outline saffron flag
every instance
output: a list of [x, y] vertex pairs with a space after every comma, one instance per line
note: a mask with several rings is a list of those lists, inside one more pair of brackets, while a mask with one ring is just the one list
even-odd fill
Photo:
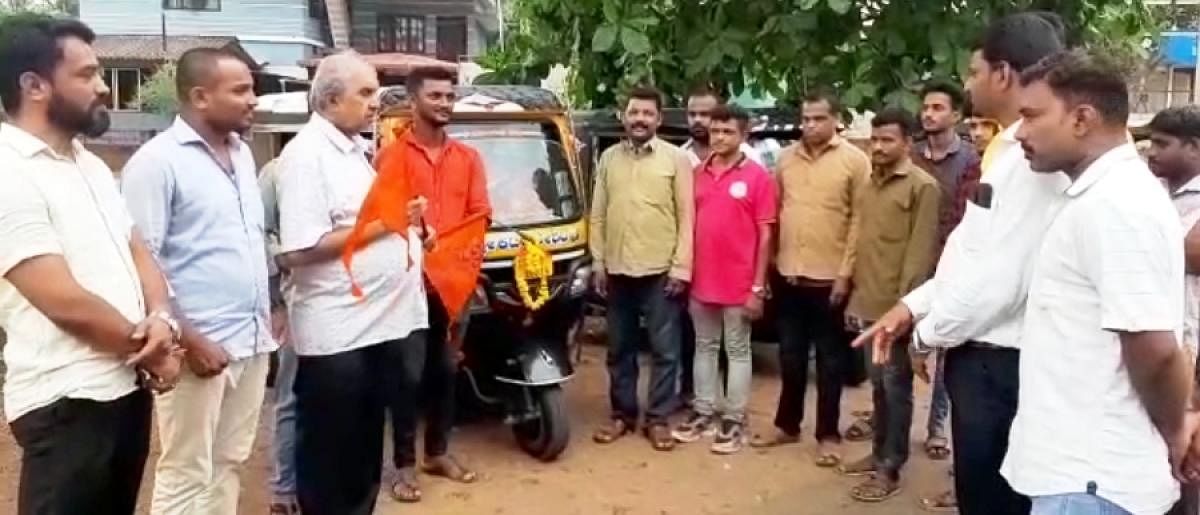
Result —
[[[441, 300], [451, 321], [457, 320], [476, 286], [483, 259], [484, 240], [489, 223], [490, 212], [483, 212], [469, 217], [437, 234], [434, 247], [426, 252], [424, 268], [425, 275]], [[354, 280], [351, 266], [354, 253], [367, 246], [366, 229], [372, 222], [381, 221], [388, 230], [397, 234], [408, 234], [407, 204], [417, 196], [408, 164], [411, 150], [401, 143], [387, 145], [379, 154], [376, 161], [377, 175], [362, 205], [354, 228], [342, 251], [342, 262], [351, 275], [352, 293], [357, 297], [363, 297], [363, 291]], [[411, 258], [406, 266], [412, 267]]]

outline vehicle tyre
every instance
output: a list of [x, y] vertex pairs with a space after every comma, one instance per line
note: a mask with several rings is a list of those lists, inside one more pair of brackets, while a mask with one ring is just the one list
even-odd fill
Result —
[[558, 458], [568, 445], [570, 434], [569, 421], [562, 389], [557, 385], [534, 388], [531, 393], [538, 412], [538, 418], [513, 425], [513, 431], [519, 446], [530, 455], [542, 461], [549, 462]]

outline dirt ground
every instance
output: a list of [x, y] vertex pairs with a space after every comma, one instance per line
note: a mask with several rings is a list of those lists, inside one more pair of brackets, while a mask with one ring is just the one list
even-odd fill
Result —
[[[947, 486], [949, 462], [931, 462], [921, 451], [930, 390], [923, 385], [917, 388], [912, 457], [906, 469], [901, 495], [878, 505], [862, 505], [848, 498], [848, 489], [859, 481], [813, 466], [812, 425], [806, 419], [802, 444], [766, 452], [748, 449], [737, 456], [721, 457], [710, 454], [706, 445], [694, 444], [666, 454], [653, 451], [644, 439], [629, 437], [607, 447], [592, 443], [590, 433], [608, 414], [603, 347], [586, 346], [577, 376], [566, 388], [574, 421], [571, 446], [558, 462], [546, 464], [535, 461], [518, 451], [507, 428], [497, 421], [459, 428], [451, 449], [482, 474], [479, 484], [464, 486], [430, 478], [423, 479], [424, 501], [417, 505], [401, 505], [382, 494], [376, 513], [385, 515], [412, 513], [432, 514], [611, 515], [737, 514], [790, 515], [904, 515], [924, 513], [917, 505], [919, 497]], [[265, 514], [269, 495], [271, 419], [264, 415], [253, 456], [243, 478], [242, 514]], [[769, 429], [779, 386], [772, 344], [756, 348], [754, 388], [751, 405], [752, 429]], [[0, 434], [0, 513], [16, 513], [15, 491], [19, 472], [19, 452], [6, 427]], [[850, 411], [869, 407], [869, 387], [847, 389], [843, 406], [843, 427], [851, 422]], [[870, 451], [867, 443], [845, 444], [845, 455], [852, 460]], [[152, 455], [142, 493], [143, 514], [153, 472]], [[810, 386], [808, 414], [811, 420], [815, 391]]]

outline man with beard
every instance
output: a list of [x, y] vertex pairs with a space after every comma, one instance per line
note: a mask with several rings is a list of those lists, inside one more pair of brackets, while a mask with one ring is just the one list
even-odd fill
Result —
[[815, 347], [817, 381], [816, 438], [818, 445], [817, 465], [830, 468], [841, 463], [835, 448], [842, 442], [839, 427], [840, 402], [849, 356], [843, 311], [850, 289], [856, 254], [860, 215], [854, 198], [870, 176], [870, 161], [862, 151], [835, 133], [841, 117], [841, 104], [835, 95], [817, 91], [806, 96], [801, 107], [803, 139], [781, 151], [777, 173], [781, 199], [779, 247], [776, 261], [779, 277], [773, 290], [778, 303], [780, 337], [779, 351], [782, 381], [773, 432], [754, 436], [751, 446], [765, 448], [797, 443], [804, 414], [810, 350]]
[[177, 62], [176, 88], [181, 112], [169, 129], [156, 136], [134, 154], [122, 172], [122, 187], [128, 208], [165, 273], [180, 314], [186, 366], [177, 389], [160, 397], [156, 405], [162, 450], [157, 464], [151, 510], [152, 514], [227, 513], [237, 512], [241, 469], [251, 452], [264, 395], [270, 355], [276, 348], [269, 320], [270, 301], [265, 244], [263, 205], [251, 149], [238, 134], [250, 128], [257, 102], [250, 70], [237, 56], [225, 51], [203, 48], [186, 51]]
[[[939, 202], [938, 239], [934, 257], [935, 263], [950, 232], [960, 221], [967, 196], [958, 193], [966, 189], [973, 189], [978, 180], [979, 157], [974, 149], [957, 134], [964, 97], [962, 89], [948, 82], [934, 81], [925, 85], [922, 91], [921, 125], [927, 138], [913, 146], [913, 159], [938, 180], [942, 195]], [[926, 453], [932, 460], [945, 460], [950, 456], [949, 443], [945, 433], [945, 422], [949, 414], [950, 405], [943, 378], [944, 354], [937, 353], [926, 439], [924, 447]]]
[[1032, 514], [1103, 513], [1159, 514], [1168, 510], [1178, 497], [1181, 464], [1194, 432], [1184, 420], [1191, 382], [1189, 366], [1175, 334], [1182, 325], [1184, 294], [1183, 231], [1166, 192], [1152, 176], [1126, 135], [1130, 101], [1125, 78], [1117, 66], [1079, 49], [1052, 55], [1022, 73], [1019, 107], [1023, 121], [1015, 134], [1034, 173], [1066, 175], [1071, 185], [1060, 194], [1063, 206], [1047, 231], [1035, 259], [1022, 338], [1019, 403], [1002, 472], [1014, 489], [1032, 498]]
[[[416, 68], [407, 78], [406, 87], [414, 116], [412, 126], [380, 153], [379, 164], [387, 161], [387, 154], [398, 153], [412, 179], [412, 186], [418, 197], [417, 202], [425, 206], [423, 213], [413, 213], [427, 246], [435, 245], [436, 235], [445, 233], [469, 218], [490, 213], [486, 176], [481, 156], [474, 148], [448, 137], [445, 128], [450, 121], [455, 101], [454, 74], [439, 68]], [[478, 476], [449, 453], [449, 441], [454, 422], [457, 374], [459, 366], [458, 345], [465, 333], [467, 310], [462, 309], [460, 320], [452, 320], [427, 276], [426, 281], [429, 326], [422, 384], [425, 421], [423, 472], [461, 483], [473, 483]], [[396, 427], [394, 435], [394, 463], [400, 474], [391, 489], [392, 496], [402, 502], [414, 502], [420, 500], [421, 493], [414, 470], [417, 456], [415, 426]]]
[[[869, 322], [875, 320], [901, 297], [926, 279], [932, 267], [937, 238], [940, 192], [938, 181], [912, 162], [910, 157], [914, 124], [910, 114], [897, 107], [881, 110], [872, 120], [871, 150], [872, 174], [856, 200], [860, 219], [858, 249], [853, 278], [855, 286], [846, 309], [847, 315]], [[892, 347], [890, 355], [873, 357], [874, 366], [870, 370], [872, 381], [874, 440], [871, 455], [840, 469], [846, 475], [875, 475], [851, 490], [852, 498], [865, 502], [880, 502], [899, 492], [900, 470], [907, 461], [913, 402], [912, 394], [913, 370], [906, 345]]]
[[[1017, 408], [1019, 355], [1025, 307], [1032, 270], [1030, 265], [1057, 210], [1064, 185], [1062, 176], [1032, 174], [1015, 138], [1021, 117], [1018, 107], [1022, 94], [1018, 73], [1064, 47], [1053, 14], [1027, 11], [999, 18], [986, 28], [972, 55], [966, 85], [976, 112], [1009, 126], [990, 146], [995, 158], [986, 169], [979, 187], [968, 203], [961, 223], [951, 232], [932, 278], [907, 295], [853, 343], [860, 346], [871, 340], [875, 356], [887, 356], [892, 343], [911, 332], [915, 353], [946, 347], [945, 380], [951, 400], [951, 427], [955, 445], [954, 472], [958, 509], [964, 515], [1027, 514], [1030, 500], [1015, 492], [998, 472], [1008, 447], [1009, 433]], [[939, 496], [929, 508], [946, 508], [948, 498]]]
[[[1184, 326], [1181, 342], [1190, 355], [1190, 363], [1196, 363], [1197, 345], [1200, 338], [1200, 254], [1190, 251], [1200, 239], [1200, 181], [1200, 108], [1194, 106], [1168, 108], [1156, 114], [1147, 127], [1151, 130], [1147, 155], [1149, 167], [1154, 174], [1163, 180], [1181, 219], [1183, 229], [1188, 233], [1185, 242], [1185, 264], [1187, 273], [1185, 283]], [[1175, 515], [1196, 515], [1200, 510], [1196, 485], [1190, 485], [1181, 492], [1181, 500], [1170, 514]], [[1194, 382], [1193, 387], [1192, 409], [1200, 409], [1200, 382]]]
[[[288, 269], [285, 291], [290, 323], [289, 340], [298, 357], [295, 381], [297, 494], [302, 514], [311, 515], [370, 515], [374, 510], [381, 479], [385, 412], [392, 405], [393, 424], [406, 431], [415, 423], [416, 394], [425, 360], [426, 301], [421, 278], [422, 243], [412, 226], [403, 234], [392, 233], [380, 220], [366, 226], [365, 247], [355, 254], [352, 278], [340, 259], [376, 175], [365, 153], [372, 145], [359, 135], [371, 125], [378, 107], [376, 69], [353, 52], [324, 57], [317, 69], [310, 94], [314, 115], [280, 154], [276, 187], [280, 221], [280, 265]], [[353, 285], [361, 288], [362, 297], [355, 298]]]
[[21, 514], [72, 513], [134, 514], [150, 439], [152, 399], [147, 389], [169, 390], [178, 376], [177, 325], [172, 315], [165, 282], [153, 256], [133, 224], [108, 167], [77, 140], [77, 136], [99, 137], [110, 124], [104, 101], [109, 92], [99, 75], [100, 67], [91, 45], [95, 34], [81, 22], [23, 15], [0, 24], [0, 96], [9, 118], [0, 128], [0, 305], [0, 324], [6, 332], [4, 402], [13, 437], [23, 450], [17, 512]]
[[656, 137], [662, 118], [662, 94], [652, 87], [635, 87], [628, 95], [622, 117], [628, 139], [602, 153], [597, 171], [590, 223], [590, 240], [596, 291], [608, 300], [608, 332], [610, 339], [607, 361], [610, 383], [611, 421], [593, 434], [594, 441], [606, 445], [636, 430], [640, 413], [638, 398], [638, 352], [643, 316], [650, 339], [652, 365], [648, 406], [645, 413], [644, 433], [655, 450], [670, 451], [676, 445], [668, 427], [668, 417], [675, 407], [682, 297], [691, 276], [694, 207], [693, 172], [682, 150]]

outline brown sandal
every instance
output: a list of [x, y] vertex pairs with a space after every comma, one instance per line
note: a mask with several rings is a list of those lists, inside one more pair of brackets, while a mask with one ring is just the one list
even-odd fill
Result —
[[846, 476], [855, 477], [872, 475], [878, 470], [873, 456], [868, 456], [854, 462], [848, 463], [843, 463], [837, 467], [839, 473]]
[[940, 436], [928, 437], [924, 445], [924, 449], [927, 456], [932, 460], [938, 461], [945, 460], [950, 457], [951, 453], [948, 438]]
[[654, 424], [646, 428], [645, 435], [655, 450], [664, 452], [673, 450], [676, 444], [675, 440], [671, 434], [670, 429], [664, 424]]
[[453, 457], [449, 455], [444, 455], [433, 458], [427, 458], [425, 463], [422, 468], [423, 472], [431, 476], [442, 477], [456, 482], [465, 484], [474, 483], [478, 478], [476, 473], [466, 468]]
[[852, 498], [860, 502], [875, 503], [881, 502], [890, 498], [900, 493], [900, 486], [898, 482], [895, 482], [876, 476], [852, 488], [850, 494]]
[[411, 467], [406, 467], [399, 470], [397, 479], [391, 484], [390, 493], [392, 498], [397, 501], [403, 503], [415, 503], [420, 501], [422, 497], [422, 492], [419, 485], [415, 470]]
[[593, 439], [596, 443], [605, 444], [610, 444], [620, 439], [626, 435], [634, 431], [634, 426], [621, 419], [612, 419], [609, 424], [598, 429], [593, 435]]
[[799, 434], [795, 435], [790, 435], [780, 430], [776, 430], [775, 432], [769, 435], [761, 434], [756, 434], [751, 438], [750, 447], [764, 449], [771, 448], [798, 443], [801, 440]]
[[272, 502], [269, 507], [269, 515], [300, 515], [299, 507], [295, 502]]
[[854, 422], [845, 432], [845, 439], [852, 442], [861, 442], [873, 439], [874, 431], [873, 424], [871, 419], [861, 419]]

